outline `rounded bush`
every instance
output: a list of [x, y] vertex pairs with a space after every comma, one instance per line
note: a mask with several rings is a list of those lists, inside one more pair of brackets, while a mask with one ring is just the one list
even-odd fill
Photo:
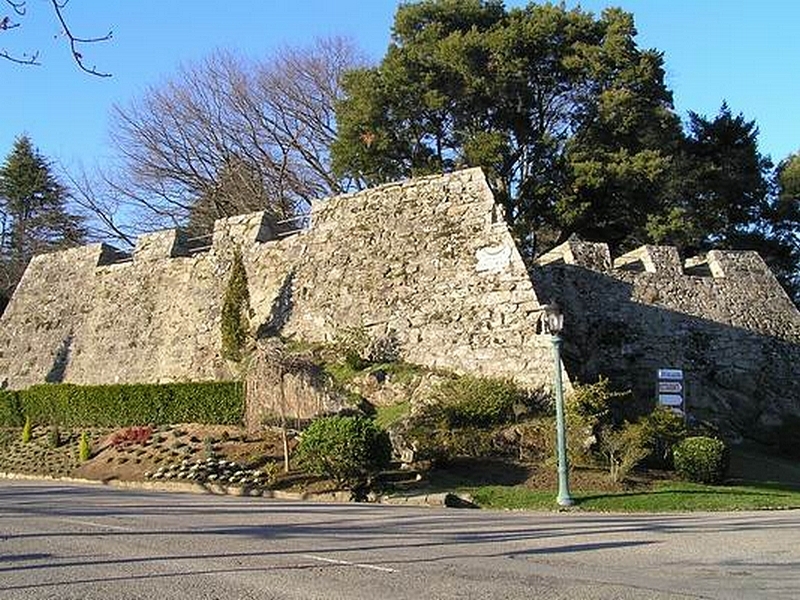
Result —
[[726, 445], [720, 440], [708, 437], [689, 437], [678, 443], [673, 452], [674, 463], [676, 471], [682, 479], [699, 483], [721, 483], [724, 478], [728, 462], [728, 455]]
[[297, 451], [297, 458], [302, 467], [311, 473], [331, 478], [344, 486], [352, 486], [360, 483], [389, 464], [391, 456], [391, 445], [388, 434], [377, 427], [371, 419], [361, 416], [332, 416], [316, 419], [301, 436]]

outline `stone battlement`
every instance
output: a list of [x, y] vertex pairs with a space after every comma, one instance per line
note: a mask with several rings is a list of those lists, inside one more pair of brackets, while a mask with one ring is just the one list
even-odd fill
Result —
[[345, 328], [363, 328], [370, 337], [395, 337], [405, 360], [432, 367], [514, 378], [531, 385], [548, 385], [552, 371], [548, 341], [535, 332], [540, 306], [525, 267], [480, 170], [472, 169], [448, 175], [422, 178], [313, 202], [308, 224], [291, 236], [275, 228], [265, 212], [220, 219], [205, 247], [191, 248], [181, 231], [169, 230], [141, 236], [129, 257], [106, 245], [95, 245], [35, 257], [0, 322], [0, 373], [15, 389], [44, 381], [84, 383], [147, 382], [230, 378], [231, 368], [220, 356], [221, 305], [235, 248], [241, 251], [250, 286], [252, 330], [316, 341], [332, 340]]
[[645, 397], [654, 397], [654, 373], [657, 368], [680, 368], [687, 373], [689, 409], [734, 431], [770, 432], [785, 413], [800, 413], [800, 315], [756, 253], [712, 251], [683, 263], [674, 247], [645, 246], [613, 259], [606, 245], [571, 240], [540, 257], [534, 265], [525, 265], [480, 169], [404, 181], [313, 202], [310, 214], [290, 223], [277, 223], [265, 212], [217, 220], [211, 237], [190, 239], [179, 229], [142, 235], [129, 255], [102, 243], [34, 257], [0, 321], [0, 377], [13, 389], [47, 381], [86, 384], [223, 379], [233, 376], [231, 365], [221, 358], [221, 307], [235, 251], [240, 250], [249, 281], [252, 333], [259, 337], [281, 336], [313, 341], [333, 341], [343, 331], [357, 328], [373, 339], [391, 338], [407, 362], [465, 373], [512, 378], [528, 386], [549, 386], [553, 373], [550, 338], [538, 330], [542, 301], [557, 300], [566, 312], [564, 358], [567, 380], [592, 382], [601, 374]]

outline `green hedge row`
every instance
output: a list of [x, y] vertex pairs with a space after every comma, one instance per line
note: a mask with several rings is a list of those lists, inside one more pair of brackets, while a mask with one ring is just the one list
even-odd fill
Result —
[[188, 383], [81, 386], [70, 384], [44, 384], [17, 391], [3, 390], [0, 394], [0, 426], [21, 426], [27, 416], [35, 423], [56, 424], [67, 427], [116, 427], [149, 424], [199, 423], [236, 425], [242, 423], [244, 410], [243, 386], [237, 382], [193, 382]]

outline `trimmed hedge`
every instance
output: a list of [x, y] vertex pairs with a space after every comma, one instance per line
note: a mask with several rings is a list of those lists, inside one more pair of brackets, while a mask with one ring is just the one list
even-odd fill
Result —
[[237, 382], [194, 382], [188, 383], [81, 386], [70, 384], [42, 384], [18, 391], [4, 391], [0, 396], [0, 426], [20, 426], [28, 416], [35, 423], [57, 424], [68, 427], [118, 427], [146, 424], [169, 424], [191, 422], [232, 425], [242, 424], [244, 410], [243, 386]]
[[25, 421], [24, 415], [20, 406], [19, 392], [11, 390], [0, 390], [0, 426], [9, 427], [22, 427]]

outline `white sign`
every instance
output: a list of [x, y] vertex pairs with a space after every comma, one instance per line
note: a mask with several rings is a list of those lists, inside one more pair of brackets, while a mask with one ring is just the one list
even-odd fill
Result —
[[681, 395], [673, 394], [659, 394], [659, 403], [666, 406], [673, 406], [678, 407], [683, 405], [683, 399]]
[[502, 244], [498, 246], [490, 246], [482, 248], [476, 251], [476, 255], [477, 263], [475, 268], [477, 272], [500, 272], [506, 269], [510, 265], [512, 249]]
[[680, 369], [658, 369], [658, 379], [663, 380], [683, 380], [683, 371]]
[[670, 393], [679, 394], [683, 391], [683, 386], [681, 381], [658, 381], [658, 391], [661, 393]]

